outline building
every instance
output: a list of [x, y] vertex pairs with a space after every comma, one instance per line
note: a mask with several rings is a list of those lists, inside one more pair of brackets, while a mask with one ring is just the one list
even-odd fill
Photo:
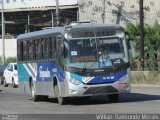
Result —
[[[80, 21], [91, 21], [99, 23], [115, 23], [124, 26], [127, 24], [125, 23], [139, 23], [139, 0], [80, 0], [78, 1], [79, 7], [79, 11]], [[159, 0], [144, 0], [144, 19], [145, 23], [153, 24], [156, 21], [160, 21], [160, 4]]]
[[[3, 0], [4, 2], [4, 7], [5, 27], [5, 53], [6, 57], [11, 57], [9, 56], [15, 57], [16, 55], [16, 39], [17, 35], [27, 32], [30, 32], [40, 30], [43, 28], [48, 27], [56, 26], [56, 0]], [[77, 21], [77, 16], [78, 6], [77, 1], [79, 0], [59, 0], [59, 16], [60, 24], [58, 25], [62, 25], [65, 24], [66, 20], [75, 21]], [[2, 41], [0, 38], [0, 56], [2, 56]], [[0, 28], [0, 33], [2, 33], [2, 32]], [[0, 9], [1, 7], [1, 2], [0, 4]], [[0, 25], [1, 27], [1, 23], [0, 21]]]

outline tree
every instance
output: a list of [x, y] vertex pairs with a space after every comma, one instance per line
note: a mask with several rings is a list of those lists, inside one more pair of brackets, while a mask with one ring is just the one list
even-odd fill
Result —
[[[156, 21], [154, 25], [150, 25], [146, 24], [144, 26], [144, 30], [145, 38], [144, 36], [145, 52], [145, 57], [147, 64], [147, 69], [151, 70], [155, 70], [157, 66], [158, 59], [158, 55], [160, 54], [160, 26], [157, 21]], [[127, 24], [126, 28], [126, 32], [128, 32], [130, 36], [131, 40], [133, 40], [135, 43], [135, 47], [138, 53], [140, 51], [140, 47], [139, 44], [140, 46], [139, 31], [139, 25], [137, 24], [135, 25], [131, 23], [130, 23], [128, 24]], [[141, 57], [139, 56], [138, 56], [139, 58]]]

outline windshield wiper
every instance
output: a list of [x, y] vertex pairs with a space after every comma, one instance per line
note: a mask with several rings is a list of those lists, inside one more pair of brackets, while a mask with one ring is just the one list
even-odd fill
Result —
[[93, 67], [92, 66], [96, 63], [93, 62], [87, 69], [87, 66], [89, 62], [87, 62], [83, 67], [81, 71], [81, 72], [85, 72], [89, 69]]

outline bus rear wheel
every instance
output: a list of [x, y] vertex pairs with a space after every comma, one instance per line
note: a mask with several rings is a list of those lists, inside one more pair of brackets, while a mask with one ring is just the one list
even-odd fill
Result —
[[109, 102], [118, 102], [119, 98], [119, 94], [112, 94], [108, 95]]
[[31, 85], [31, 91], [32, 99], [34, 102], [39, 101], [40, 97], [41, 96], [36, 95], [36, 90], [35, 85], [32, 80]]
[[58, 85], [57, 83], [54, 87], [55, 96], [57, 97], [58, 101], [58, 102], [60, 105], [64, 105], [65, 103], [65, 98], [60, 95], [60, 90]]

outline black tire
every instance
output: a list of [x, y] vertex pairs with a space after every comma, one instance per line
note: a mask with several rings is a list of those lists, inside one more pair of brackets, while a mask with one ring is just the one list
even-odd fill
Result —
[[15, 81], [13, 78], [12, 82], [12, 86], [13, 88], [17, 88], [17, 84], [16, 86]]
[[4, 77], [3, 85], [4, 87], [8, 87], [8, 83], [7, 85], [6, 81]]
[[119, 98], [119, 94], [112, 94], [108, 95], [109, 102], [118, 102]]
[[65, 103], [65, 98], [60, 95], [60, 92], [58, 84], [57, 83], [54, 87], [54, 91], [56, 98], [57, 96], [58, 102], [60, 105], [64, 105]]
[[3, 84], [2, 77], [0, 77], [0, 84], [2, 85]]
[[31, 93], [32, 99], [35, 103], [36, 102], [40, 100], [40, 96], [38, 95], [36, 95], [36, 90], [35, 85], [32, 80], [31, 85]]

